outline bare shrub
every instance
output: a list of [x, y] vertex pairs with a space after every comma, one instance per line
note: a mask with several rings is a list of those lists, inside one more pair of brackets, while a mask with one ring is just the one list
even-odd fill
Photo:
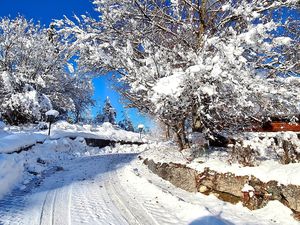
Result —
[[248, 145], [244, 146], [242, 140], [238, 140], [235, 145], [231, 145], [230, 148], [230, 158], [229, 162], [231, 163], [236, 162], [243, 165], [244, 166], [255, 166], [256, 162], [256, 158], [259, 156], [259, 152], [255, 150]]

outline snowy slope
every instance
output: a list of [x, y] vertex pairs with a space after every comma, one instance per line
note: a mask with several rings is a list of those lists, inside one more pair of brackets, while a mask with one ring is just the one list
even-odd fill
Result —
[[16, 134], [12, 134], [0, 137], [0, 153], [8, 153], [17, 151], [23, 148], [25, 148], [35, 144], [38, 142], [43, 142], [46, 138], [46, 136], [41, 134], [27, 133], [18, 133]]
[[23, 173], [23, 164], [17, 162], [17, 160], [13, 157], [4, 154], [0, 154], [0, 199], [13, 188], [16, 184], [16, 183], [21, 182]]

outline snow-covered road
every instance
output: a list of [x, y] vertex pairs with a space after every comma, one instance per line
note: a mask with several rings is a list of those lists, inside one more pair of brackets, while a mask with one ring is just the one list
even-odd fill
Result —
[[[0, 201], [0, 224], [55, 224], [59, 225], [70, 224], [128, 224], [137, 224], [151, 219], [146, 216], [141, 214], [141, 210], [136, 210], [137, 204], [134, 199], [129, 198], [124, 189], [120, 186], [115, 189], [114, 184], [119, 182], [115, 171], [119, 165], [131, 159], [136, 154], [125, 154], [121, 155], [107, 155], [79, 158], [62, 163], [64, 170], [60, 171], [52, 171], [45, 178], [40, 185], [26, 189], [22, 191], [17, 190]], [[124, 207], [123, 203], [133, 207]]]
[[57, 225], [78, 224], [107, 224], [122, 225], [130, 224], [157, 225], [166, 224], [215, 225], [246, 224], [250, 225], [265, 224], [285, 224], [271, 214], [269, 218], [262, 219], [262, 215], [268, 215], [277, 205], [271, 206], [263, 211], [254, 214], [247, 209], [219, 201], [216, 197], [190, 193], [178, 189], [150, 172], [142, 165], [142, 161], [137, 159], [138, 153], [125, 153], [119, 154], [111, 153], [61, 160], [55, 167], [49, 166], [48, 171], [39, 179], [34, 180], [26, 185], [22, 190], [15, 190], [0, 201], [0, 225], [10, 224], [43, 225], [53, 224]]
[[[29, 185], [23, 190], [15, 190], [11, 194], [0, 201], [0, 224], [41, 224], [45, 225], [50, 224], [62, 225], [71, 224], [161, 224], [161, 222], [166, 222], [170, 224], [178, 222], [178, 218], [172, 218], [172, 213], [168, 212], [158, 201], [150, 202], [144, 206], [138, 201], [142, 199], [146, 200], [142, 193], [137, 193], [135, 198], [134, 187], [131, 188], [125, 184], [127, 180], [120, 180], [119, 177], [126, 176], [126, 171], [121, 169], [126, 164], [134, 158], [136, 158], [136, 154], [111, 154], [107, 155], [93, 156], [74, 159], [62, 162], [63, 170], [50, 170], [40, 184], [36, 181]], [[159, 221], [152, 215], [156, 215], [159, 219], [164, 221]]]

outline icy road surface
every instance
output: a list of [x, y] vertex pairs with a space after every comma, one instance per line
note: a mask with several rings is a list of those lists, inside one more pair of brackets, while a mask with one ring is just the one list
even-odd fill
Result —
[[[194, 194], [185, 192], [176, 188], [152, 174], [142, 165], [142, 161], [137, 159], [137, 154], [130, 153], [126, 154], [107, 154], [92, 156], [87, 156], [61, 161], [62, 170], [49, 167], [48, 173], [43, 179], [34, 181], [26, 185], [23, 190], [15, 190], [0, 201], [0, 224], [52, 225], [83, 224], [112, 224], [116, 225], [137, 224], [149, 225], [174, 224], [209, 225], [252, 224], [285, 224], [270, 215], [263, 218], [259, 213], [255, 215], [247, 209], [221, 202], [213, 196], [204, 196], [200, 194]], [[272, 205], [268, 211], [275, 210]], [[269, 211], [260, 213], [266, 215]]]

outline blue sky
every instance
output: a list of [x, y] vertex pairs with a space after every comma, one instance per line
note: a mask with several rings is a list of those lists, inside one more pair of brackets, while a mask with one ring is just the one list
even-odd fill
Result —
[[[93, 9], [93, 5], [91, 1], [87, 0], [0, 0], [0, 17], [6, 17], [10, 16], [12, 18], [21, 15], [29, 19], [34, 19], [35, 22], [40, 21], [40, 23], [48, 26], [53, 19], [61, 19], [65, 15], [70, 18], [75, 14], [80, 15], [87, 13], [96, 18], [98, 15]], [[107, 96], [109, 96], [111, 100], [112, 105], [117, 109], [117, 120], [122, 120], [122, 111], [124, 111], [123, 106], [119, 103], [120, 98], [119, 94], [111, 89], [111, 84], [109, 80], [105, 77], [100, 77], [93, 80], [93, 84], [94, 82], [95, 90], [94, 98], [96, 101], [96, 107], [92, 109], [93, 116], [99, 111], [100, 111], [99, 107], [103, 106], [103, 103]], [[151, 121], [148, 119], [140, 115], [137, 110], [131, 109], [132, 110], [127, 110], [130, 117], [133, 121], [136, 127], [139, 123], [143, 123], [147, 126], [151, 126]]]
[[7, 16], [15, 17], [19, 14], [24, 16], [29, 19], [29, 18], [33, 18], [35, 21], [39, 21], [43, 24], [48, 25], [52, 19], [60, 19], [65, 15], [71, 17], [74, 13], [78, 15], [88, 12], [93, 16], [97, 15], [93, 10], [93, 4], [88, 0], [0, 0], [0, 17]]

